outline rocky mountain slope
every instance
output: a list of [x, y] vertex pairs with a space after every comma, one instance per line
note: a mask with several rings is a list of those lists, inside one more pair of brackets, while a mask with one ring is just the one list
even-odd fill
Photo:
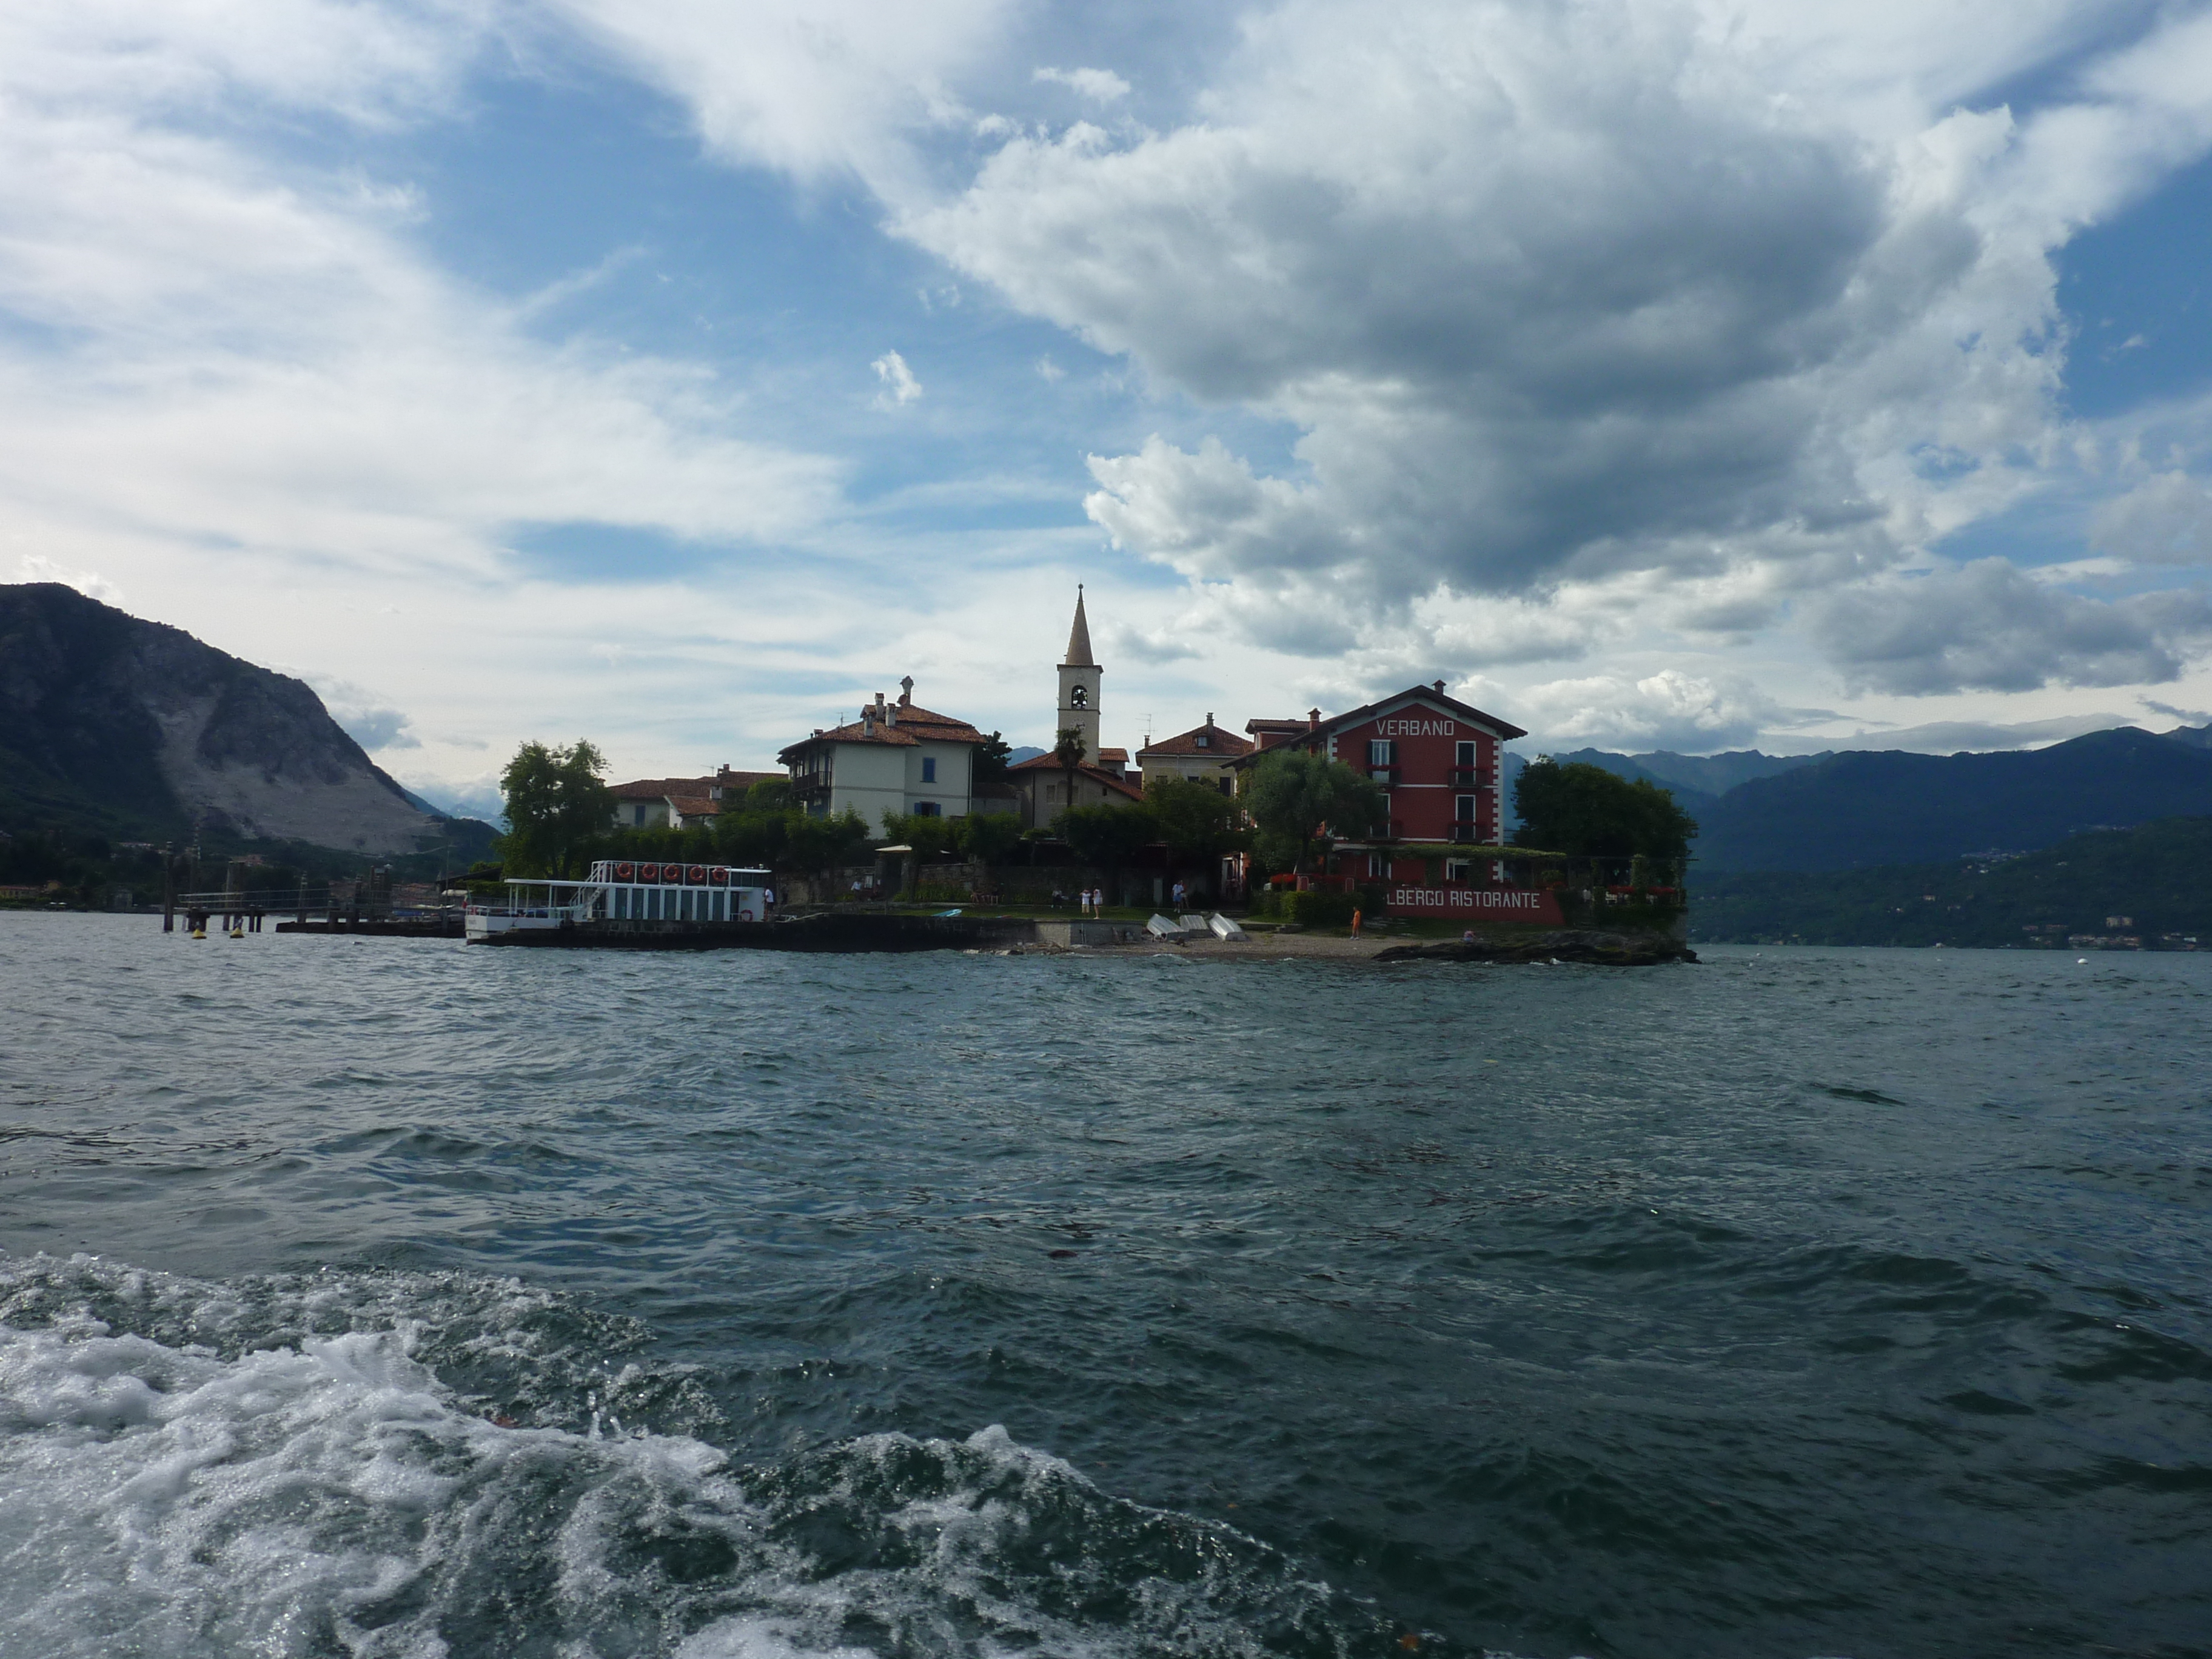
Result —
[[0, 586], [0, 826], [64, 823], [153, 838], [189, 836], [196, 825], [253, 839], [290, 840], [377, 855], [412, 853], [439, 829], [333, 720], [307, 684], [228, 655], [176, 629], [137, 618], [58, 584]]

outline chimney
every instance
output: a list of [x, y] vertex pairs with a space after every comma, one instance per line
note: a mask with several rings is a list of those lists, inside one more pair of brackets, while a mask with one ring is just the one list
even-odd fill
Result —
[[1210, 710], [1206, 714], [1205, 723], [1207, 728], [1212, 729], [1215, 724], [1215, 714]]
[[914, 681], [911, 676], [902, 677], [901, 681], [902, 693], [898, 701], [902, 708], [911, 704], [911, 695]]
[[1444, 693], [1446, 684], [1444, 679], [1440, 678], [1434, 682], [1434, 689], [1437, 694], [1441, 695]]
[[1319, 723], [1319, 712], [1317, 708], [1310, 709], [1309, 715], [1309, 730], [1317, 729]]

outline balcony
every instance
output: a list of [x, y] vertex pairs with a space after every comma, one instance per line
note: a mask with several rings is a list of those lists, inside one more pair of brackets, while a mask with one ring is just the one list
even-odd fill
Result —
[[1388, 766], [1371, 766], [1367, 769], [1367, 775], [1371, 781], [1382, 787], [1395, 787], [1401, 781], [1401, 768], [1395, 765]]
[[1453, 767], [1449, 771], [1449, 783], [1452, 787], [1466, 789], [1487, 789], [1495, 783], [1495, 774], [1491, 770], [1480, 768]]
[[1485, 844], [1480, 833], [1481, 821], [1474, 819], [1455, 819], [1450, 825], [1450, 839], [1453, 842], [1466, 844]]
[[791, 797], [794, 801], [804, 803], [828, 799], [831, 792], [832, 783], [830, 773], [802, 775], [793, 779], [790, 787]]

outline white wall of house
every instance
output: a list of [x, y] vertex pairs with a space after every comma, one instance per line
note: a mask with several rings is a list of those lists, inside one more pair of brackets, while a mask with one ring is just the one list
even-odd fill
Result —
[[832, 757], [832, 787], [827, 811], [834, 817], [849, 809], [858, 813], [873, 834], [882, 834], [884, 812], [906, 812], [907, 757], [914, 751], [905, 747], [878, 744], [837, 744]]
[[910, 812], [919, 810], [922, 802], [935, 803], [941, 817], [967, 816], [970, 811], [972, 748], [969, 745], [924, 742], [917, 749], [902, 751], [908, 756], [906, 787], [908, 805], [901, 810]]

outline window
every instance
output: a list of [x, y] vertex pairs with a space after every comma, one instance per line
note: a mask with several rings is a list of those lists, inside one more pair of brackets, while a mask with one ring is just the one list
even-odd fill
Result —
[[1225, 796], [1234, 796], [1234, 781], [1224, 776], [1218, 781], [1221, 793]]
[[921, 781], [925, 783], [934, 783], [937, 780], [936, 771], [937, 763], [936, 757], [924, 757], [921, 761]]
[[1204, 733], [1200, 733], [1194, 740], [1194, 747], [1204, 749], [1210, 747], [1209, 737]]
[[1383, 854], [1370, 853], [1367, 858], [1367, 874], [1371, 878], [1387, 879], [1389, 873], [1388, 858]]
[[1079, 709], [1088, 707], [1088, 690], [1085, 686], [1079, 684], [1072, 688], [1069, 699], [1071, 707]]
[[1370, 739], [1368, 744], [1370, 766], [1373, 768], [1390, 767], [1395, 763], [1395, 740], [1384, 739]]
[[1472, 880], [1472, 861], [1468, 860], [1446, 860], [1444, 866], [1445, 879], [1450, 883], [1465, 883]]
[[917, 816], [927, 817], [941, 817], [941, 805], [934, 801], [918, 801], [915, 806], [915, 811]]
[[1477, 743], [1471, 741], [1460, 741], [1456, 746], [1456, 765], [1463, 769], [1473, 769], [1479, 764]]

